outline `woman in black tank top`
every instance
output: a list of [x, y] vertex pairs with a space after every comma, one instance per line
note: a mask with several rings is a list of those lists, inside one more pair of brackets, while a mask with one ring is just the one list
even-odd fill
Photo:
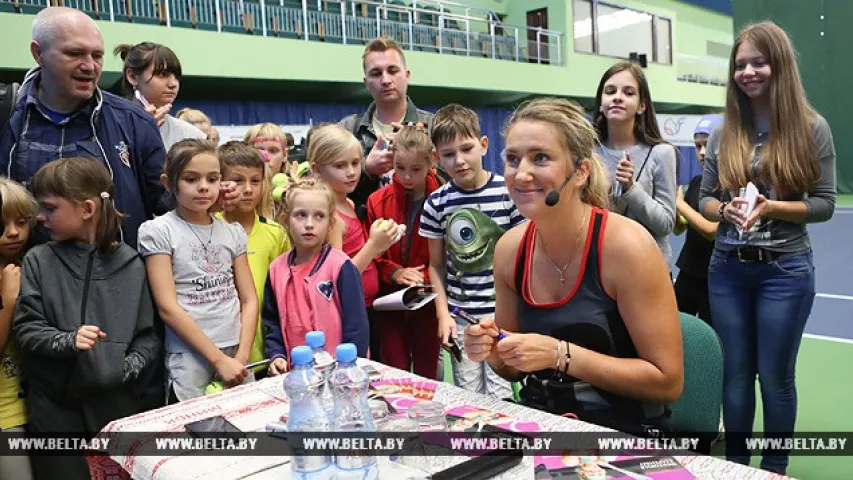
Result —
[[507, 232], [497, 244], [494, 263], [496, 296], [496, 317], [465, 329], [465, 351], [473, 361], [487, 360], [496, 372], [510, 381], [523, 380], [522, 403], [557, 414], [572, 413], [584, 420], [643, 436], [668, 431], [668, 404], [679, 397], [683, 384], [683, 355], [678, 313], [666, 262], [652, 237], [640, 224], [607, 211], [608, 178], [599, 159], [592, 154], [596, 134], [578, 105], [563, 99], [539, 99], [523, 104], [511, 117], [506, 133], [505, 177], [510, 194], [520, 212], [531, 221]]

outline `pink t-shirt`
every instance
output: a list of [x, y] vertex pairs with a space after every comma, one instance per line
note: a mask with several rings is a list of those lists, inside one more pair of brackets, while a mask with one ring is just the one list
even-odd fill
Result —
[[308, 332], [315, 329], [302, 319], [311, 319], [310, 302], [305, 289], [305, 279], [317, 260], [317, 255], [310, 260], [300, 265], [291, 266], [291, 279], [288, 283], [285, 292], [285, 317], [283, 333], [285, 345], [296, 346], [305, 344], [305, 337]]
[[[361, 222], [357, 217], [350, 216], [338, 209], [338, 216], [344, 221], [345, 229], [343, 236], [342, 249], [351, 259], [365, 246], [367, 239], [367, 235]], [[371, 260], [371, 262], [362, 274], [362, 281], [366, 306], [371, 306], [376, 298], [380, 287], [378, 271], [375, 264], [375, 261]]]

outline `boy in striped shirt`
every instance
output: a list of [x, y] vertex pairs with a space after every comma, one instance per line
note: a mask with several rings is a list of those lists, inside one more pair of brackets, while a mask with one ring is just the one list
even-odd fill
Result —
[[[451, 181], [432, 193], [424, 205], [419, 232], [421, 236], [428, 238], [430, 259], [429, 272], [430, 280], [438, 296], [435, 300], [439, 327], [438, 333], [444, 344], [449, 346], [449, 338], [464, 330], [465, 323], [457, 324], [449, 312], [458, 308], [478, 318], [494, 317], [495, 297], [493, 270], [494, 247], [499, 237], [506, 231], [524, 221], [508, 194], [503, 177], [483, 169], [482, 159], [488, 149], [488, 138], [481, 135], [479, 119], [474, 111], [453, 103], [440, 109], [434, 117], [431, 135], [439, 164], [451, 176]], [[510, 397], [512, 393], [509, 383], [493, 372], [486, 362], [473, 363], [463, 353], [461, 362], [452, 358], [454, 381], [456, 385], [470, 390], [503, 398]]]

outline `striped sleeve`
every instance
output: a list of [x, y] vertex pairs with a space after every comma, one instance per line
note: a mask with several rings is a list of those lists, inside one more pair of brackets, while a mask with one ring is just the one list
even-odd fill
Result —
[[423, 208], [419, 230], [419, 235], [426, 238], [438, 239], [444, 237], [443, 218], [444, 202], [440, 202], [443, 196], [442, 193], [444, 189], [439, 189], [432, 193], [425, 203]]

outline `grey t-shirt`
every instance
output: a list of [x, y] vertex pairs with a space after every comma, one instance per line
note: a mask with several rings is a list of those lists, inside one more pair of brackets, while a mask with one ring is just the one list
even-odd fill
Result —
[[[823, 116], [817, 115], [811, 124], [820, 166], [820, 179], [806, 194], [802, 193], [782, 196], [773, 188], [756, 179], [754, 175], [752, 179], [761, 194], [771, 200], [802, 201], [806, 204], [807, 212], [804, 223], [794, 223], [772, 218], [760, 218], [750, 230], [741, 235], [735, 227], [726, 221], [719, 224], [715, 239], [715, 248], [726, 252], [745, 245], [755, 246], [782, 253], [795, 253], [811, 249], [806, 223], [815, 223], [829, 220], [834, 213], [836, 194], [836, 154], [830, 128]], [[723, 201], [729, 201], [740, 192], [724, 192], [719, 189], [718, 155], [722, 131], [722, 125], [714, 130], [709, 138], [700, 191], [700, 212], [704, 212], [708, 202], [713, 198]], [[753, 157], [754, 172], [757, 168], [763, 143], [769, 140], [769, 120], [759, 120], [756, 125], [759, 132]]]
[[[171, 255], [173, 275], [178, 303], [218, 348], [229, 347], [239, 344], [241, 327], [240, 304], [235, 284], [233, 266], [235, 258], [247, 253], [247, 237], [240, 223], [230, 224], [214, 216], [210, 226], [192, 225], [185, 221], [173, 210], [164, 215], [143, 223], [139, 230], [139, 251], [143, 257], [155, 254]], [[193, 350], [166, 325], [165, 349], [167, 353], [176, 353]]]
[[[620, 196], [611, 198], [613, 211], [637, 221], [651, 233], [661, 250], [670, 269], [673, 265], [672, 252], [669, 236], [675, 224], [676, 212], [675, 206], [677, 185], [676, 172], [676, 155], [674, 147], [665, 143], [652, 147], [644, 143], [640, 143], [630, 149], [626, 150], [634, 167], [634, 183], [630, 189], [622, 191]], [[596, 152], [602, 159], [610, 174], [612, 192], [616, 192], [616, 167], [622, 154], [621, 150], [613, 150], [599, 144], [596, 148]]]
[[196, 127], [185, 121], [176, 118], [167, 114], [164, 118], [164, 122], [160, 127], [160, 134], [167, 152], [176, 143], [182, 140], [191, 138], [196, 139], [207, 139], [206, 134]]

